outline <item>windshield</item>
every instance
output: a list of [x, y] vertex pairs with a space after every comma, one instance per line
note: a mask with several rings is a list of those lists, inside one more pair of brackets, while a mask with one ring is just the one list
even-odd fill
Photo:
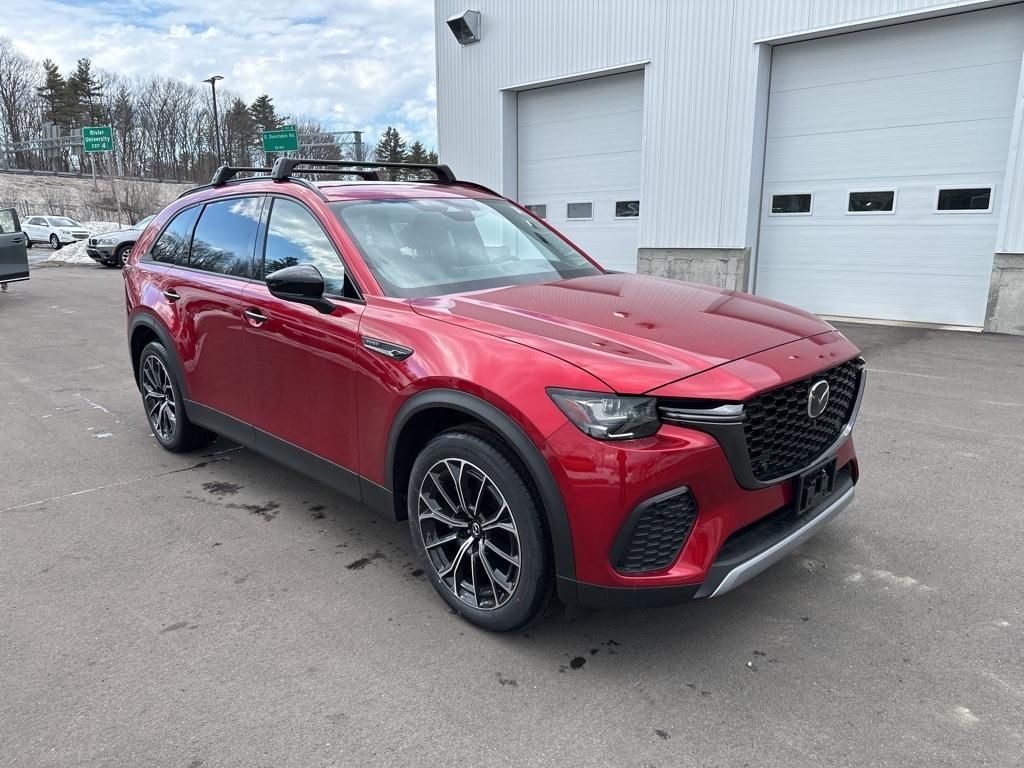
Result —
[[144, 218], [134, 224], [131, 228], [140, 230], [146, 227], [156, 216], [152, 215]]
[[77, 222], [71, 219], [62, 217], [50, 217], [49, 220], [51, 226], [62, 227], [80, 227], [81, 225]]
[[600, 274], [599, 269], [543, 225], [505, 200], [488, 200], [423, 198], [419, 199], [348, 201], [331, 205], [335, 215], [358, 246], [368, 266], [387, 295], [402, 298], [426, 297], [512, 285]]

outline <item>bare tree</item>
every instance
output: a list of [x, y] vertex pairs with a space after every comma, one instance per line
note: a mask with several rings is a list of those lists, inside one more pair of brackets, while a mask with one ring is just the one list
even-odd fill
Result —
[[[5, 140], [4, 163], [7, 162], [6, 144], [19, 144], [27, 137], [33, 126], [33, 112], [37, 111], [36, 87], [40, 84], [41, 71], [39, 65], [17, 50], [9, 38], [0, 37], [0, 135]], [[20, 150], [15, 156], [17, 166], [26, 163], [27, 159]]]

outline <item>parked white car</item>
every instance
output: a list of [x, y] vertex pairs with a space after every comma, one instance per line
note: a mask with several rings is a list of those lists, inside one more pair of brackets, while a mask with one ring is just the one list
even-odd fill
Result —
[[28, 239], [28, 248], [37, 243], [48, 243], [55, 251], [63, 246], [87, 238], [89, 233], [79, 222], [69, 218], [58, 216], [46, 216], [34, 215], [28, 217], [22, 224], [22, 228]]

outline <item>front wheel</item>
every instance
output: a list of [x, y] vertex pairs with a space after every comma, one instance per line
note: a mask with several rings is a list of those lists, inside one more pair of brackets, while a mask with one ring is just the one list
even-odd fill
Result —
[[122, 245], [116, 249], [110, 261], [106, 265], [115, 268], [123, 268], [130, 246], [131, 245]]
[[49, 242], [53, 250], [60, 250], [61, 246], [61, 242], [56, 234], [52, 234], [49, 239]]
[[543, 616], [553, 599], [553, 567], [548, 533], [537, 502], [518, 461], [506, 446], [488, 433], [454, 430], [435, 437], [422, 451], [413, 465], [408, 490], [408, 510], [412, 540], [435, 589], [451, 608], [472, 623], [491, 631], [517, 630]]
[[31, 249], [33, 245], [33, 244], [30, 238], [26, 235], [26, 247], [27, 249]]
[[184, 409], [181, 388], [173, 372], [175, 368], [170, 364], [167, 351], [161, 343], [154, 341], [144, 347], [140, 356], [138, 371], [138, 380], [148, 421], [153, 434], [161, 446], [171, 452], [185, 452], [204, 447], [213, 441], [217, 435], [190, 422]]

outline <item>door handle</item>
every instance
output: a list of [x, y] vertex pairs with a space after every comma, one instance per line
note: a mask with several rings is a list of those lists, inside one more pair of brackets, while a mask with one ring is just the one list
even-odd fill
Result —
[[254, 308], [248, 308], [243, 311], [244, 316], [249, 320], [252, 325], [258, 327], [270, 319], [259, 310]]
[[172, 289], [167, 289], [162, 292], [165, 298], [172, 302], [178, 301], [181, 297], [177, 292]]

